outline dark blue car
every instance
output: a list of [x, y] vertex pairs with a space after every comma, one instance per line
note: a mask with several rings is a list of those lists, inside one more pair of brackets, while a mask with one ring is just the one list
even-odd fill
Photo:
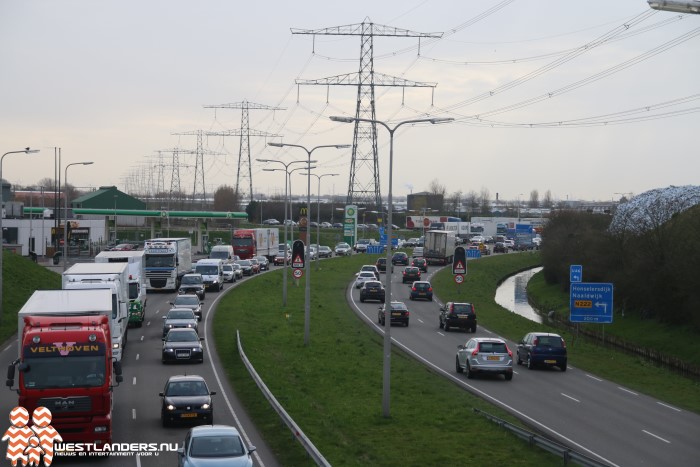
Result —
[[518, 343], [517, 350], [517, 362], [520, 366], [524, 362], [530, 370], [537, 366], [557, 366], [562, 372], [567, 370], [567, 351], [565, 342], [563, 338], [557, 334], [542, 332], [533, 332], [528, 334]]

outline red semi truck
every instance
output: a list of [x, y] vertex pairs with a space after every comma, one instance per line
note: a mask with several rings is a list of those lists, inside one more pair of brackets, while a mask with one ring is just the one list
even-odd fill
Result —
[[232, 245], [234, 250], [234, 254], [239, 256], [242, 259], [249, 259], [258, 256], [265, 256], [272, 262], [278, 253], [279, 237], [279, 229], [275, 228], [258, 228], [256, 229], [239, 229], [234, 231], [232, 235]]
[[19, 381], [16, 390], [19, 395], [18, 405], [24, 407], [31, 414], [35, 408], [42, 406], [50, 409], [52, 416], [52, 425], [62, 437], [64, 443], [91, 443], [97, 451], [106, 443], [112, 443], [112, 391], [114, 384], [122, 381], [121, 365], [113, 359], [109, 321], [112, 311], [112, 293], [107, 289], [87, 289], [83, 290], [36, 290], [18, 313], [18, 328], [19, 358], [8, 367], [7, 386], [13, 389], [16, 368], [19, 372]]

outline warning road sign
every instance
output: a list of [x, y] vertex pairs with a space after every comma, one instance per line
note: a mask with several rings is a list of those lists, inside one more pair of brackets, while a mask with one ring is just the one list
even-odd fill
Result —
[[292, 267], [295, 268], [303, 268], [304, 266], [304, 262], [300, 255], [296, 255], [298, 256], [295, 256], [292, 262]]
[[465, 269], [464, 264], [461, 260], [454, 265], [453, 272], [455, 274], [465, 274], [466, 272], [466, 267]]
[[294, 269], [293, 272], [293, 277], [296, 279], [298, 279], [302, 277], [303, 275], [303, 270], [301, 269]]

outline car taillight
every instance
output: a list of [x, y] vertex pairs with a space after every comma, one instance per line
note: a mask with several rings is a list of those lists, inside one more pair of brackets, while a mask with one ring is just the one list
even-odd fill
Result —
[[406, 271], [405, 272], [404, 270], [403, 275], [406, 275]]
[[410, 290], [415, 291], [417, 290], [416, 287], [411, 287], [413, 288]]
[[479, 352], [478, 348], [476, 349], [472, 352], [472, 356], [475, 357], [477, 356]]
[[540, 345], [539, 344], [539, 340], [537, 338], [535, 339], [534, 340], [533, 345], [536, 346]]
[[566, 348], [566, 344], [564, 339], [562, 337], [561, 341], [563, 349], [564, 348]]
[[511, 350], [509, 349], [507, 345], [506, 344], [506, 348], [509, 356], [512, 358], [513, 355]]
[[428, 291], [432, 292], [432, 290], [433, 290], [431, 286], [430, 288], [429, 286]]

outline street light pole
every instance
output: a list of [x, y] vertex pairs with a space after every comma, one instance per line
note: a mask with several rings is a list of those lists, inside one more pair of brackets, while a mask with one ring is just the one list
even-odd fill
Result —
[[320, 247], [320, 186], [321, 178], [328, 176], [336, 176], [340, 175], [336, 173], [323, 174], [319, 175], [310, 173], [311, 174], [301, 174], [304, 175], [310, 175], [316, 177], [318, 181], [317, 206], [317, 238], [316, 236], [317, 241], [316, 270], [319, 271], [319, 256], [318, 247]]
[[38, 153], [40, 150], [33, 150], [28, 147], [24, 149], [16, 151], [10, 151], [3, 154], [0, 158], [0, 323], [1, 321], [3, 306], [3, 267], [4, 245], [4, 233], [2, 223], [4, 217], [2, 211], [4, 209], [3, 194], [2, 165], [5, 157], [9, 154], [14, 154], [23, 153], [27, 154]]
[[[288, 180], [290, 175], [289, 166], [296, 163], [306, 163], [306, 161], [292, 161], [286, 164], [282, 161], [266, 159], [255, 159], [259, 162], [268, 163], [278, 163], [284, 166], [285, 178], [285, 197], [284, 208], [285, 212], [284, 227], [284, 257], [285, 255], [284, 264], [283, 293], [283, 306], [286, 306], [287, 302], [288, 263], [288, 243], [287, 206], [289, 201], [288, 186]], [[280, 171], [283, 169], [262, 169], [265, 171]], [[291, 205], [289, 216], [291, 219]]]
[[[392, 252], [391, 246], [392, 238], [392, 226], [393, 196], [392, 192], [393, 174], [393, 143], [394, 133], [401, 125], [416, 123], [429, 123], [434, 124], [451, 122], [453, 118], [437, 118], [408, 120], [400, 122], [392, 128], [382, 121], [371, 119], [335, 116], [331, 116], [330, 120], [345, 123], [360, 122], [364, 122], [382, 125], [389, 132], [390, 138], [388, 193], [387, 232], [387, 268], [390, 268]], [[383, 415], [386, 418], [390, 417], [390, 381], [391, 359], [391, 338], [390, 333], [391, 319], [390, 315], [391, 311], [391, 274], [387, 273], [385, 279], [386, 298], [384, 307], [385, 311], [385, 321], [383, 355], [383, 397], [382, 401]]]
[[63, 271], [65, 272], [67, 265], [68, 237], [67, 239], [68, 213], [68, 191], [67, 174], [69, 166], [78, 165], [90, 165], [94, 163], [91, 160], [86, 162], [79, 162], [67, 164], [64, 171], [65, 203], [64, 230], [63, 243], [64, 241], [63, 254]]
[[[310, 185], [311, 155], [315, 150], [323, 148], [332, 148], [341, 149], [350, 147], [350, 145], [323, 145], [317, 146], [309, 150], [305, 147], [301, 145], [282, 143], [268, 143], [268, 145], [276, 147], [295, 147], [304, 150], [307, 154], [308, 165], [307, 166], [309, 175], [307, 177], [307, 220], [311, 211], [310, 198]], [[305, 346], [309, 346], [310, 334], [310, 271], [311, 271], [309, 258], [310, 248], [307, 248], [305, 254], [306, 277], [305, 284], [305, 313], [304, 342]]]

